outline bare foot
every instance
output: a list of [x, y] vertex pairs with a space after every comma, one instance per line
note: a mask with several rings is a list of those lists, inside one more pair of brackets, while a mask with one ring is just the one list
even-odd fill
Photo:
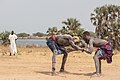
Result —
[[92, 77], [100, 77], [102, 75], [100, 73], [96, 73], [91, 76]]
[[10, 55], [8, 56], [11, 56], [11, 52]]
[[59, 73], [60, 72], [64, 72], [64, 69], [60, 69]]
[[52, 72], [51, 74], [52, 76], [56, 76], [59, 75], [55, 72]]

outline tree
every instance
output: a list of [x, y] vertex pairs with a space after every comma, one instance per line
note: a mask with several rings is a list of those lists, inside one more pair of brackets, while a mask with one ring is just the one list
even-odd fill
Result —
[[4, 33], [3, 31], [0, 35], [0, 37], [2, 41], [2, 45], [8, 45], [10, 43], [8, 38], [10, 33], [11, 32], [6, 31]]
[[90, 31], [90, 35], [94, 37], [96, 37], [96, 36], [95, 32]]
[[61, 28], [58, 32], [58, 34], [64, 34], [68, 33], [67, 30], [68, 32], [67, 27], [66, 29], [64, 25], [62, 28], [62, 30]]
[[114, 49], [118, 47], [118, 42], [120, 42], [120, 37], [116, 36], [119, 35], [120, 35], [119, 28], [120, 30], [120, 6], [114, 5], [103, 5], [105, 6], [97, 7], [94, 11], [94, 13], [91, 13], [91, 18], [90, 18], [92, 23], [93, 23], [94, 26], [96, 26], [96, 30], [95, 31], [98, 37], [100, 38], [109, 40], [113, 45], [113, 47]]
[[63, 31], [67, 34], [79, 36], [81, 36], [81, 35], [84, 30], [84, 29], [80, 27], [81, 25], [77, 19], [75, 18], [68, 18], [67, 20], [62, 22], [65, 26], [63, 27], [61, 31]]
[[30, 36], [30, 34], [24, 33], [20, 33], [16, 35], [19, 37], [26, 37]]
[[45, 36], [45, 34], [40, 32], [36, 32], [38, 33], [33, 33], [33, 36], [36, 36], [40, 37]]
[[48, 35], [55, 34], [59, 31], [58, 30], [57, 27], [52, 27], [48, 28], [48, 29], [46, 33], [48, 33]]
[[74, 30], [80, 26], [81, 26], [81, 25], [77, 19], [75, 18], [68, 18], [67, 20], [62, 22], [64, 24], [65, 24], [66, 27], [64, 27], [69, 29], [67, 30]]

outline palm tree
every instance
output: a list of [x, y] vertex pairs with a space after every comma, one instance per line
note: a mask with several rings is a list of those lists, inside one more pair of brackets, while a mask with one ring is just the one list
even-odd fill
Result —
[[57, 27], [51, 27], [53, 28], [48, 28], [47, 32], [45, 32], [49, 34], [48, 35], [56, 34], [58, 31]]
[[98, 37], [99, 35], [100, 37], [101, 38], [106, 39], [112, 42], [114, 45], [113, 47], [115, 48], [118, 46], [114, 44], [118, 44], [115, 42], [120, 42], [117, 40], [119, 40], [117, 36], [115, 35], [118, 34], [117, 28], [118, 29], [119, 28], [120, 20], [120, 6], [112, 5], [103, 5], [105, 6], [97, 7], [94, 11], [94, 13], [91, 13], [91, 18], [90, 18], [92, 23], [93, 23], [94, 26], [96, 26], [96, 31], [95, 31]]
[[80, 26], [81, 26], [81, 25], [77, 19], [73, 18], [68, 18], [67, 21], [65, 21], [61, 22], [67, 26], [66, 28], [70, 29], [68, 30], [73, 30]]
[[68, 29], [64, 26], [63, 25], [62, 30], [61, 28], [58, 32], [61, 34], [67, 34], [68, 33]]
[[81, 24], [79, 22], [76, 18], [68, 18], [67, 20], [62, 22], [65, 26], [64, 26], [62, 30], [65, 30], [65, 33], [68, 34], [72, 35], [76, 35], [80, 36], [82, 32], [83, 30], [85, 30], [80, 28]]

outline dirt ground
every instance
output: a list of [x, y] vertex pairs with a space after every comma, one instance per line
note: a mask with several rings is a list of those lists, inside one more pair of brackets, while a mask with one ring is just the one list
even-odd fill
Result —
[[16, 56], [9, 56], [9, 51], [7, 47], [0, 47], [0, 80], [120, 80], [120, 54], [117, 54], [113, 56], [113, 60], [112, 64], [107, 64], [106, 61], [102, 61], [102, 71], [103, 75], [100, 77], [91, 77], [92, 73], [96, 71], [95, 70], [93, 58], [93, 54], [82, 53], [79, 51], [77, 51], [69, 53], [69, 54], [65, 67], [66, 72], [64, 73], [60, 73], [59, 71], [61, 63], [61, 59], [63, 55], [58, 55], [57, 57], [56, 70], [58, 75], [56, 76], [51, 76], [51, 61], [52, 53], [47, 47], [33, 48], [28, 48], [22, 47], [18, 48], [18, 55]]

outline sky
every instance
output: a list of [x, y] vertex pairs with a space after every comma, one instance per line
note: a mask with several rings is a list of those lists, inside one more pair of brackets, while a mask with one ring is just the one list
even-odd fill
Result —
[[0, 0], [0, 32], [7, 31], [9, 31], [13, 30], [17, 33], [20, 33], [25, 32], [30, 34], [38, 32], [46, 33], [47, 29], [50, 27], [58, 27], [58, 29], [62, 28], [63, 25], [62, 22], [63, 21], [67, 20], [67, 18], [76, 18], [81, 23], [83, 28], [86, 30], [90, 31], [94, 31], [95, 29], [95, 25], [94, 27], [90, 21], [90, 14], [93, 13], [94, 9], [97, 7], [104, 6], [102, 5], [108, 4], [112, 4], [120, 6], [120, 0]]

